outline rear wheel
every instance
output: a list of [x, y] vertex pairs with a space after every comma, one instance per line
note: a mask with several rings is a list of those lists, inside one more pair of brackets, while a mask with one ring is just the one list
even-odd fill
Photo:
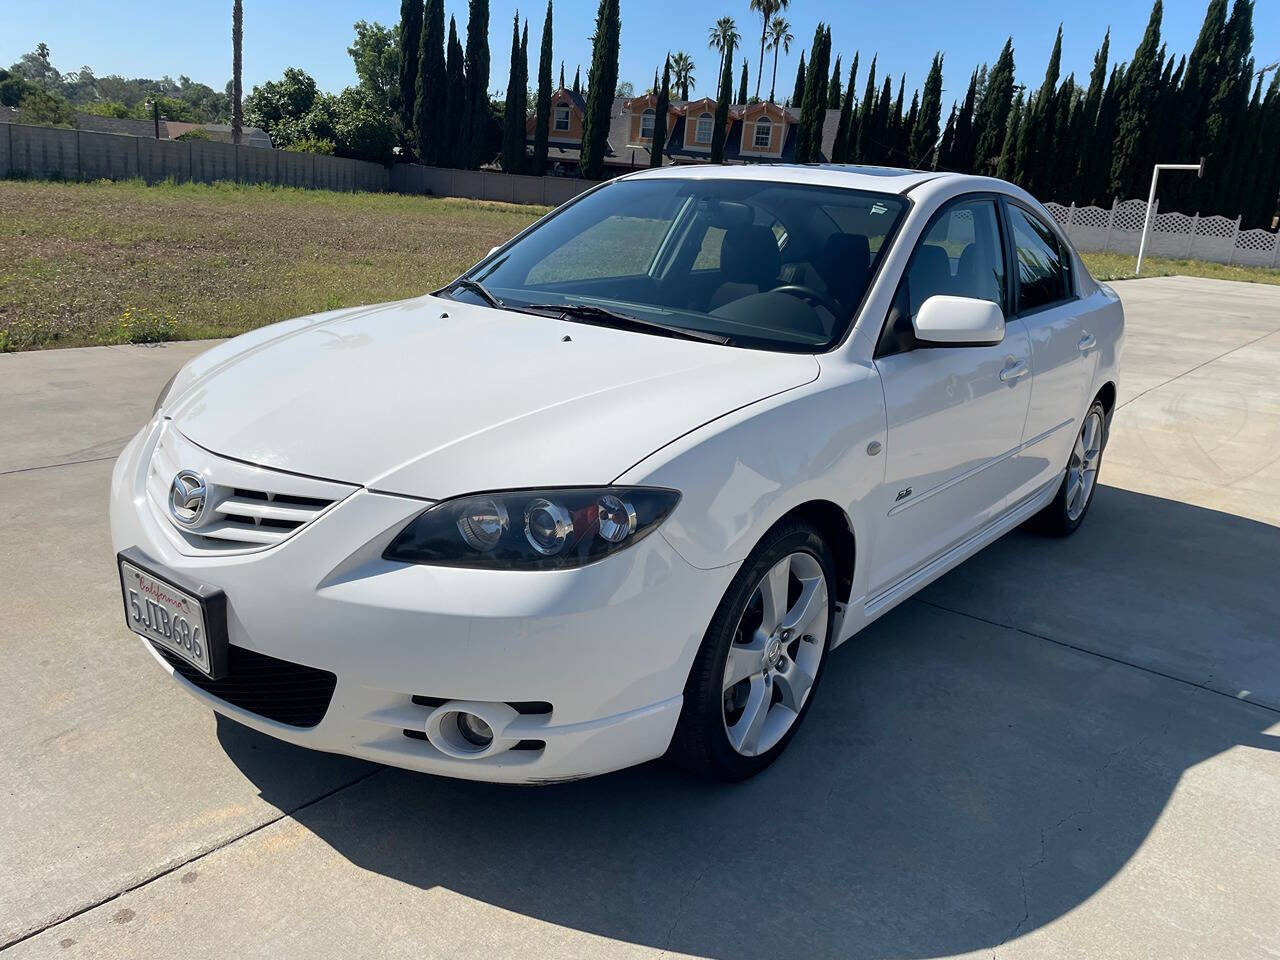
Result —
[[1053, 536], [1065, 536], [1074, 532], [1081, 524], [1089, 508], [1094, 493], [1103, 450], [1106, 442], [1106, 412], [1100, 401], [1095, 400], [1086, 414], [1072, 449], [1066, 471], [1055, 498], [1034, 518], [1034, 524], [1040, 531]]
[[694, 772], [724, 780], [742, 780], [762, 770], [781, 754], [807, 713], [823, 669], [833, 623], [833, 565], [828, 548], [814, 529], [798, 521], [774, 529], [755, 549], [729, 587], [704, 638], [686, 685], [682, 714], [669, 753], [674, 760]]

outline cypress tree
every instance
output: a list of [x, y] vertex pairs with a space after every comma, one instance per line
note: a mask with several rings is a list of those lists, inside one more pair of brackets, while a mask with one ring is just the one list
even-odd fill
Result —
[[575, 75], [573, 83], [572, 92], [577, 95], [581, 96], [580, 69], [580, 65], [575, 68]]
[[1012, 106], [1012, 93], [1014, 81], [1014, 60], [1011, 36], [1007, 41], [994, 67], [988, 76], [980, 105], [975, 118], [975, 125], [979, 132], [974, 151], [973, 171], [982, 174], [993, 174], [995, 165], [1003, 149], [1009, 111]]
[[400, 65], [398, 86], [392, 93], [392, 108], [397, 118], [401, 145], [409, 148], [413, 142], [412, 134], [417, 92], [417, 79], [420, 59], [421, 37], [424, 9], [422, 0], [402, 0], [401, 7], [399, 46]]
[[1257, 155], [1261, 158], [1257, 178], [1257, 185], [1253, 193], [1254, 200], [1248, 221], [1255, 225], [1270, 229], [1277, 211], [1280, 194], [1280, 71], [1276, 71], [1262, 103], [1259, 136], [1260, 145]]
[[1109, 57], [1109, 27], [1101, 44], [1095, 54], [1089, 85], [1083, 103], [1079, 137], [1076, 141], [1076, 168], [1073, 183], [1072, 196], [1082, 203], [1087, 203], [1092, 181], [1092, 166], [1096, 153], [1101, 148], [1098, 139], [1098, 119], [1107, 77], [1107, 65]]
[[969, 173], [974, 170], [975, 131], [975, 118], [981, 74], [979, 70], [975, 69], [956, 118], [953, 148], [949, 168], [956, 172]]
[[1031, 193], [1038, 195], [1049, 185], [1048, 172], [1052, 164], [1052, 140], [1055, 118], [1055, 94], [1060, 73], [1062, 38], [1062, 27], [1060, 23], [1042, 84], [1030, 103], [1023, 132], [1027, 134], [1019, 151], [1020, 170], [1019, 183]]
[[726, 44], [718, 88], [716, 110], [714, 116], [713, 136], [710, 152], [710, 162], [714, 164], [722, 163], [727, 132], [730, 99], [732, 95], [732, 65], [733, 43]]
[[1024, 95], [1020, 90], [1011, 108], [1003, 151], [999, 159], [995, 175], [1000, 178], [1012, 182], [1021, 182], [1021, 171], [1017, 169], [1020, 158], [1018, 146], [1025, 128], [1023, 124], [1024, 104]]
[[661, 84], [657, 98], [654, 134], [650, 149], [650, 167], [658, 167], [662, 166], [667, 134], [667, 121], [670, 108], [670, 57], [668, 56], [663, 66]]
[[619, 0], [600, 0], [593, 40], [592, 62], [589, 75], [580, 165], [582, 175], [590, 179], [602, 178], [612, 104], [616, 90], [619, 56], [620, 16]]
[[853, 108], [854, 104], [859, 55], [856, 51], [841, 106], [831, 161], [835, 163], [848, 163], [851, 159], [852, 148], [856, 137], [854, 126]]
[[451, 15], [447, 48], [444, 125], [440, 141], [437, 160], [442, 166], [465, 166], [466, 162], [460, 151], [467, 114], [466, 107], [467, 97], [463, 49], [457, 33], [455, 20]]
[[790, 101], [789, 105], [794, 108], [799, 109], [802, 104], [807, 71], [805, 53], [802, 49], [798, 66], [793, 95]]
[[920, 90], [913, 90], [913, 99], [902, 129], [901, 140], [903, 145], [902, 150], [904, 161], [904, 166], [911, 167], [915, 166], [910, 157], [911, 135], [914, 130], [918, 120], [920, 105]]
[[504, 107], [504, 119], [502, 149], [502, 165], [505, 172], [519, 173], [523, 165], [525, 137], [524, 133], [526, 88], [522, 82], [520, 59], [521, 55], [519, 15], [517, 11], [513, 19], [513, 32], [509, 71], [509, 77]]
[[560, 66], [559, 77], [559, 84], [558, 89], [565, 89], [565, 82], [564, 63], [562, 59]]
[[837, 55], [828, 86], [828, 97], [826, 105], [826, 109], [840, 109], [842, 98], [842, 80], [841, 76], [842, 68], [841, 57]]
[[1235, 0], [1225, 31], [1226, 46], [1221, 52], [1222, 70], [1217, 90], [1210, 101], [1204, 132], [1204, 154], [1207, 166], [1213, 164], [1215, 175], [1208, 179], [1212, 208], [1225, 215], [1241, 214], [1241, 199], [1233, 190], [1231, 171], [1237, 158], [1242, 158], [1239, 148], [1249, 101], [1250, 82], [1253, 69], [1251, 50], [1253, 38], [1251, 0]]
[[891, 114], [892, 104], [892, 90], [891, 77], [886, 76], [875, 104], [871, 122], [872, 138], [872, 162], [886, 165], [890, 163], [893, 149], [892, 144]]
[[746, 104], [748, 96], [748, 67], [747, 60], [744, 56], [740, 78], [736, 103], [739, 104]]
[[414, 121], [419, 156], [423, 164], [435, 165], [440, 162], [441, 135], [446, 103], [446, 69], [444, 57], [444, 0], [427, 0], [422, 31], [416, 85]]
[[1116, 123], [1115, 151], [1112, 160], [1110, 179], [1110, 191], [1121, 199], [1142, 195], [1142, 182], [1151, 173], [1147, 167], [1150, 133], [1150, 112], [1155, 100], [1161, 65], [1159, 59], [1162, 0], [1155, 0], [1147, 27], [1127, 71]]
[[[1178, 104], [1179, 122], [1178, 155], [1182, 158], [1200, 157], [1205, 147], [1204, 141], [1209, 105], [1218, 89], [1222, 75], [1223, 61], [1220, 54], [1226, 44], [1227, 0], [1209, 0], [1202, 25], [1188, 60]], [[1170, 178], [1168, 189], [1171, 198], [1190, 209], [1204, 209], [1212, 183], [1186, 177]]]
[[905, 73], [901, 78], [896, 100], [890, 109], [888, 128], [889, 132], [890, 160], [895, 165], [901, 164], [907, 151], [909, 132], [906, 127], [903, 111], [905, 87]]
[[876, 95], [876, 70], [878, 55], [873, 55], [863, 97], [859, 107], [856, 121], [857, 133], [854, 152], [855, 163], [868, 164], [872, 162], [873, 149], [872, 136], [872, 124]]
[[820, 21], [815, 31], [798, 128], [796, 150], [796, 161], [802, 163], [819, 161], [821, 155], [822, 123], [824, 119], [827, 99], [826, 86], [829, 62], [829, 29]]
[[953, 102], [934, 160], [934, 170], [952, 170], [950, 164], [954, 157], [955, 136], [957, 113], [957, 107]]
[[[546, 173], [549, 134], [553, 44], [553, 0], [548, 1], [541, 41], [538, 80], [538, 88], [535, 112], [535, 136], [530, 172], [540, 176]], [[563, 63], [561, 69], [561, 85], [563, 85]]]
[[482, 155], [486, 150], [487, 130], [490, 113], [488, 91], [490, 62], [488, 42], [489, 0], [470, 0], [465, 57], [466, 96], [458, 155], [462, 168], [477, 168], [486, 158]]
[[911, 129], [909, 165], [927, 169], [933, 166], [932, 152], [938, 139], [941, 108], [943, 53], [937, 52], [934, 57], [924, 85], [919, 112]]

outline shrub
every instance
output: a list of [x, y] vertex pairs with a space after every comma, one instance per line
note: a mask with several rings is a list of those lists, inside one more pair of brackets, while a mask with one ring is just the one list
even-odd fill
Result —
[[26, 93], [21, 102], [17, 119], [18, 123], [35, 125], [74, 126], [75, 120], [75, 111], [70, 102], [60, 95], [52, 94], [38, 88], [31, 88]]
[[305, 138], [296, 140], [283, 149], [293, 152], [307, 152], [331, 156], [335, 154], [335, 146], [334, 141], [324, 138]]
[[209, 141], [213, 139], [207, 131], [200, 129], [195, 129], [186, 132], [172, 139], [178, 141]]

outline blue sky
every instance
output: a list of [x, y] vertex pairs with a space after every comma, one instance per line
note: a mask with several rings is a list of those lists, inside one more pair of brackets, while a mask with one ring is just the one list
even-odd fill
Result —
[[[1060, 16], [1064, 27], [1063, 74], [1086, 75], [1105, 28], [1112, 27], [1112, 59], [1130, 58], [1151, 11], [1147, 0], [1074, 0], [1066, 4], [1021, 0], [989, 0], [980, 5], [945, 1], [820, 3], [794, 0], [787, 15], [797, 42], [778, 65], [779, 99], [791, 93], [800, 48], [807, 46], [819, 18], [831, 19], [834, 51], [843, 54], [846, 71], [855, 48], [862, 50], [861, 88], [871, 52], [879, 52], [881, 79], [887, 67], [895, 77], [906, 72], [907, 96], [921, 83], [935, 49], [946, 53], [944, 103], [963, 95], [967, 76], [977, 63], [994, 61], [1006, 35], [1013, 35], [1019, 80], [1035, 87], [1040, 81]], [[175, 7], [137, 0], [80, 0], [72, 6], [3, 0], [0, 4], [0, 64], [9, 64], [43, 40], [51, 46], [55, 66], [67, 72], [87, 63], [99, 74], [155, 77], [184, 74], [220, 89], [230, 75], [230, 2], [189, 1]], [[323, 89], [336, 91], [356, 80], [347, 49], [356, 19], [395, 22], [400, 0], [245, 0], [245, 87], [279, 76], [286, 66], [299, 66], [314, 75]], [[719, 15], [734, 15], [744, 36], [754, 81], [760, 26], [746, 3], [691, 4], [677, 0], [622, 0], [621, 79], [631, 80], [639, 91], [651, 82], [654, 66], [668, 49], [686, 49], [695, 58], [698, 96], [713, 92], [716, 55], [706, 47], [706, 30]], [[556, 0], [555, 58], [564, 60], [569, 81], [577, 64], [587, 73], [596, 0]], [[1172, 51], [1188, 52], [1203, 18], [1206, 0], [1165, 0], [1164, 37]], [[505, 89], [514, 0], [491, 0], [491, 90]], [[1280, 59], [1280, 0], [1257, 0], [1254, 53], [1260, 64]], [[531, 25], [530, 50], [535, 61], [546, 0], [534, 0], [535, 6], [521, 6]], [[465, 0], [447, 0], [446, 16], [455, 15], [463, 32], [467, 7]], [[767, 54], [764, 90], [770, 77]]]

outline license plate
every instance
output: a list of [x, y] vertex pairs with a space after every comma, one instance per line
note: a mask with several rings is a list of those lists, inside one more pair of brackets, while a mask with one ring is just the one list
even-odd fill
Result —
[[138, 562], [135, 551], [125, 551], [118, 559], [126, 622], [132, 631], [186, 661], [211, 678], [217, 678], [225, 661], [225, 615], [222, 592], [201, 584], [176, 582], [182, 579], [171, 573], [160, 573], [149, 564]]

